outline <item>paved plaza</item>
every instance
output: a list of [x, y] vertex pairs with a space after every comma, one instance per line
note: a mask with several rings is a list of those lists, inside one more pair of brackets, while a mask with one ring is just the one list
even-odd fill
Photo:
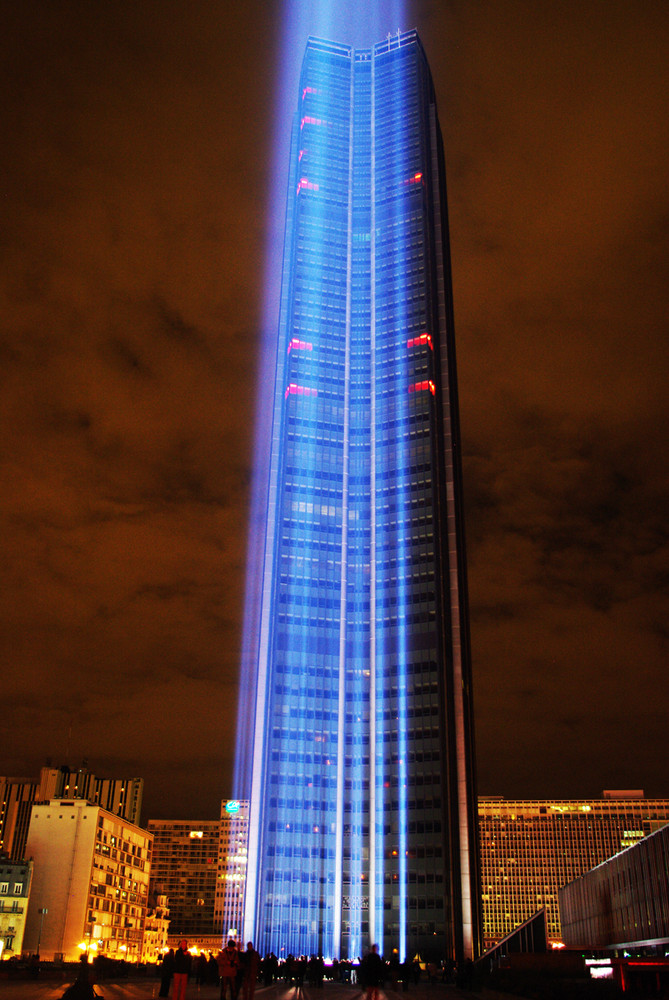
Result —
[[[358, 987], [326, 983], [322, 989], [287, 987], [282, 983], [270, 987], [259, 987], [255, 993], [256, 1000], [361, 1000], [365, 996]], [[60, 1000], [66, 988], [72, 980], [0, 980], [0, 1000]], [[378, 991], [379, 1000], [433, 1000], [471, 1000], [475, 995], [484, 1000], [494, 1000], [503, 996], [485, 990], [477, 994], [460, 990], [452, 986], [420, 984], [406, 993], [388, 989]], [[96, 985], [96, 991], [106, 1000], [151, 1000], [158, 997], [160, 986], [158, 978], [131, 978], [120, 982], [106, 982]], [[192, 979], [188, 986], [187, 1000], [218, 1000], [220, 993], [219, 987], [210, 985], [198, 986]]]

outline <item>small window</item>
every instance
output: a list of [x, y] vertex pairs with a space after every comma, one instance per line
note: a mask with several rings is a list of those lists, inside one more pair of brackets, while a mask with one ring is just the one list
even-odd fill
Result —
[[5, 882], [1, 882], [0, 885], [0, 895], [5, 895], [9, 893], [9, 883]]
[[21, 895], [23, 891], [23, 883], [17, 882], [15, 883], [14, 884], [14, 895]]

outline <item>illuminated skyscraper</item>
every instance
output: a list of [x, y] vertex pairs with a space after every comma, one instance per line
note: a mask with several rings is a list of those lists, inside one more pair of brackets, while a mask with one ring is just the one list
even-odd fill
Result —
[[311, 38], [306, 49], [292, 134], [264, 557], [255, 684], [240, 712], [240, 741], [248, 738], [247, 763], [239, 763], [237, 795], [250, 798], [249, 846], [244, 938], [264, 952], [356, 956], [374, 941], [387, 956], [476, 955], [480, 931], [469, 643], [450, 271], [443, 149], [429, 68], [419, 38], [413, 30], [363, 50]]

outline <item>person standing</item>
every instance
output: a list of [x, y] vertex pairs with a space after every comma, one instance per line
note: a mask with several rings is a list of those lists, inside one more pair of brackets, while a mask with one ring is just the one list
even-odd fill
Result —
[[367, 1000], [377, 1000], [378, 996], [378, 987], [382, 984], [384, 976], [384, 964], [382, 959], [378, 953], [378, 945], [374, 944], [369, 952], [363, 959], [360, 965], [360, 972], [363, 986], [366, 988], [366, 996]]
[[174, 964], [172, 1000], [185, 1000], [188, 980], [191, 968], [192, 958], [188, 950], [188, 942], [184, 939], [180, 943], [178, 948], [175, 953]]
[[90, 971], [88, 963], [88, 956], [84, 954], [79, 958], [80, 964], [79, 971], [75, 983], [68, 988], [63, 995], [70, 1000], [93, 1000], [97, 995], [90, 981]]
[[243, 1000], [254, 1000], [254, 995], [260, 969], [260, 955], [254, 948], [252, 942], [248, 942], [246, 951], [243, 954], [244, 960], [243, 964], [244, 970], [244, 977], [242, 981], [242, 988]]
[[170, 983], [174, 970], [174, 949], [170, 949], [163, 956], [161, 961], [159, 970], [161, 983], [160, 989], [158, 997], [168, 997]]
[[210, 952], [208, 961], [207, 972], [207, 983], [213, 985], [219, 985], [219, 978], [220, 980], [218, 965], [216, 957]]
[[205, 984], [207, 976], [207, 957], [203, 950], [195, 961], [196, 985], [199, 986]]
[[221, 1000], [225, 1000], [228, 989], [230, 993], [230, 1000], [237, 1000], [236, 978], [240, 963], [236, 943], [233, 939], [230, 939], [225, 949], [222, 950], [217, 957], [217, 961], [221, 980]]

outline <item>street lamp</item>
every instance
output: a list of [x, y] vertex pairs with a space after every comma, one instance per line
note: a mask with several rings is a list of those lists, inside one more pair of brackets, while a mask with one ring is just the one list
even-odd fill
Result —
[[38, 936], [37, 949], [37, 956], [39, 959], [40, 953], [40, 947], [42, 932], [44, 918], [48, 913], [48, 908], [44, 907], [37, 910], [40, 915], [40, 923]]
[[[88, 961], [88, 955], [92, 945], [93, 931], [93, 925], [96, 921], [96, 917], [92, 916], [89, 921], [89, 926], [88, 930], [86, 934], [87, 939], [86, 956]], [[96, 945], [94, 950], [98, 950]]]

